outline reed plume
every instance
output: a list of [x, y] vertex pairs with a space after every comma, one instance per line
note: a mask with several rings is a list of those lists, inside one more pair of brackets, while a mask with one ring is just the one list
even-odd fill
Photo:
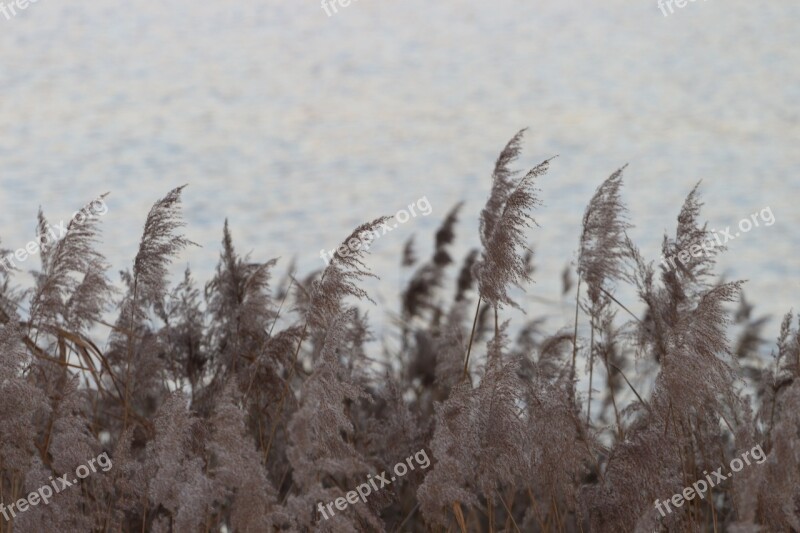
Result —
[[[186, 531], [465, 532], [782, 531], [800, 529], [797, 429], [800, 400], [800, 328], [791, 312], [781, 322], [771, 364], [765, 364], [763, 330], [770, 326], [741, 295], [742, 281], [719, 280], [712, 266], [722, 247], [674, 266], [649, 260], [627, 234], [630, 225], [622, 197], [622, 168], [600, 184], [583, 215], [575, 287], [568, 270], [553, 282], [563, 297], [576, 289], [576, 322], [556, 323], [566, 306], [533, 294], [523, 321], [510, 318], [540, 261], [525, 233], [540, 202], [537, 180], [548, 168], [549, 159], [522, 176], [511, 168], [521, 151], [522, 130], [511, 139], [495, 162], [489, 199], [481, 212], [478, 237], [461, 236], [458, 219], [469, 215], [461, 202], [442, 217], [429, 258], [418, 260], [413, 241], [407, 241], [400, 264], [411, 274], [393, 319], [376, 330], [362, 304], [372, 301], [363, 281], [373, 277], [365, 255], [388, 221], [384, 216], [356, 227], [322, 271], [298, 274], [293, 261], [274, 284], [278, 260], [241, 254], [226, 219], [216, 269], [210, 280], [199, 281], [188, 267], [172, 284], [170, 265], [191, 242], [184, 234], [180, 208], [183, 186], [172, 190], [149, 210], [132, 269], [121, 272], [123, 292], [113, 290], [99, 245], [100, 229], [95, 218], [76, 225], [43, 253], [30, 290], [18, 282], [19, 269], [0, 269], [0, 499], [4, 509], [103, 452], [113, 459], [113, 469], [95, 472], [48, 503], [0, 520], [0, 533], [16, 531]], [[746, 466], [711, 492], [661, 516], [652, 502], [667, 499], [759, 443], [766, 459]], [[709, 243], [713, 233], [701, 219], [699, 188], [693, 188], [679, 211], [675, 233], [661, 242], [666, 260]], [[589, 320], [586, 372], [576, 367], [580, 310]], [[394, 480], [353, 504], [353, 490], [384, 471]], [[603, 362], [607, 392], [593, 405], [592, 382], [595, 362]], [[395, 465], [409, 464], [420, 450], [430, 454], [429, 464], [398, 475]], [[40, 209], [36, 234], [42, 237], [50, 225]], [[471, 250], [455, 265], [454, 250]], [[627, 302], [626, 284], [641, 302]], [[118, 316], [107, 321], [105, 311], [115, 308]]]

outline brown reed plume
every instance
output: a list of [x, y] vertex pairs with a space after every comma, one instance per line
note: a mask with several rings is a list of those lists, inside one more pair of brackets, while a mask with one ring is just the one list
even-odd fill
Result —
[[506, 291], [512, 286], [521, 288], [521, 282], [530, 281], [526, 262], [517, 251], [521, 249], [527, 249], [524, 228], [536, 223], [529, 212], [541, 203], [536, 194], [535, 179], [547, 172], [550, 160], [546, 160], [530, 170], [523, 178], [515, 181], [509, 165], [516, 160], [520, 152], [520, 144], [525, 131], [523, 128], [511, 139], [498, 157], [492, 176], [492, 186], [490, 195], [480, 217], [480, 235], [483, 248], [480, 258], [474, 263], [473, 272], [478, 284], [477, 306], [464, 363], [463, 378], [467, 376], [471, 349], [481, 303], [486, 300], [495, 310], [495, 337], [498, 332], [498, 310], [503, 304], [518, 307]]
[[[363, 281], [373, 276], [366, 253], [387, 219], [382, 217], [356, 227], [323, 271], [298, 274], [292, 263], [275, 284], [275, 270], [288, 267], [260, 251], [243, 256], [226, 219], [212, 279], [198, 281], [188, 268], [171, 284], [172, 263], [191, 242], [184, 234], [180, 206], [184, 187], [175, 188], [150, 208], [132, 269], [122, 272], [122, 292], [105, 277], [109, 266], [100, 251], [100, 220], [76, 226], [42, 253], [41, 267], [25, 290], [21, 270], [0, 270], [0, 504], [0, 532], [356, 532], [450, 532], [789, 531], [800, 529], [800, 456], [797, 433], [800, 398], [800, 325], [790, 312], [780, 325], [772, 361], [765, 359], [762, 329], [770, 326], [740, 294], [743, 282], [718, 279], [712, 252], [669, 268], [656, 268], [629, 236], [620, 169], [599, 185], [583, 215], [575, 287], [568, 274], [552, 282], [576, 293], [576, 319], [556, 324], [566, 306], [532, 293], [527, 317], [516, 324], [517, 293], [532, 279], [534, 250], [526, 232], [540, 203], [537, 180], [549, 167], [550, 159], [521, 175], [511, 168], [520, 154], [523, 131], [512, 137], [495, 162], [489, 199], [480, 213], [479, 234], [462, 236], [457, 219], [469, 217], [469, 204], [460, 203], [443, 215], [428, 259], [417, 260], [416, 244], [404, 246], [402, 265], [414, 267], [400, 296], [400, 318], [375, 334], [363, 305], [372, 300]], [[758, 444], [765, 457], [664, 517], [653, 507]], [[679, 210], [675, 232], [661, 241], [665, 258], [702, 243], [711, 236], [701, 217], [700, 190], [694, 187]], [[17, 503], [101, 453], [108, 453], [114, 467], [21, 512]], [[592, 390], [593, 374], [605, 370], [606, 387], [597, 398]], [[577, 338], [581, 309], [589, 319], [588, 339]], [[587, 346], [586, 369], [577, 367], [578, 346]], [[41, 237], [49, 223], [40, 210], [36, 232]], [[353, 490], [376, 482], [363, 502]], [[425, 468], [411, 459], [421, 451], [430, 459]], [[542, 313], [538, 305], [554, 305], [555, 313]], [[378, 476], [386, 471], [388, 483], [378, 488]], [[458, 265], [454, 250], [466, 251]]]

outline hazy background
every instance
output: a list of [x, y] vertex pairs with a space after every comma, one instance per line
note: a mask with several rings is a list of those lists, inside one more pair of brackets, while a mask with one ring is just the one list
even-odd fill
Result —
[[[204, 247], [184, 253], [175, 272], [189, 264], [203, 283], [216, 265], [224, 217], [229, 217], [236, 245], [259, 260], [280, 256], [279, 275], [295, 256], [301, 274], [322, 266], [318, 251], [336, 246], [357, 223], [401, 209], [424, 194], [434, 208], [431, 216], [415, 218], [375, 242], [369, 264], [383, 279], [372, 314], [378, 321], [399, 304], [393, 293], [408, 275], [398, 267], [403, 242], [415, 233], [422, 257], [428, 255], [436, 227], [454, 202], [465, 200], [455, 248], [457, 261], [477, 242], [477, 217], [489, 190], [491, 169], [497, 153], [519, 128], [529, 126], [521, 167], [559, 154], [540, 186], [545, 204], [536, 215], [541, 227], [531, 231], [538, 269], [531, 296], [559, 300], [561, 269], [574, 258], [582, 212], [599, 182], [627, 162], [625, 196], [635, 228], [630, 233], [646, 255], [655, 260], [665, 229], [672, 233], [684, 197], [700, 178], [710, 227], [721, 229], [770, 205], [777, 223], [756, 228], [731, 243], [719, 266], [728, 278], [749, 278], [745, 291], [759, 313], [782, 314], [800, 300], [799, 215], [800, 5], [796, 0], [693, 2], [665, 18], [654, 1], [549, 1], [358, 0], [329, 18], [316, 1], [150, 2], [40, 0], [10, 21], [0, 15], [0, 236], [4, 248], [22, 248], [34, 235], [36, 209], [40, 204], [51, 221], [66, 220], [81, 204], [108, 190], [104, 250], [116, 271], [131, 264], [149, 206], [173, 187], [188, 182], [184, 197], [188, 236]], [[530, 303], [529, 314], [556, 314], [555, 325], [569, 322], [570, 311]], [[25, 269], [39, 268], [36, 257], [22, 264]]]

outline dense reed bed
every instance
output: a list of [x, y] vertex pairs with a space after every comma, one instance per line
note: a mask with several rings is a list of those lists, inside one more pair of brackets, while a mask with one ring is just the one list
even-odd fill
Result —
[[[451, 256], [461, 204], [455, 206], [436, 233], [433, 257], [419, 261], [410, 242], [402, 256], [410, 278], [396, 323], [397, 348], [377, 349], [358, 301], [370, 299], [361, 282], [370, 275], [365, 249], [334, 258], [322, 272], [276, 276], [277, 261], [258, 262], [238, 253], [226, 222], [215, 277], [201, 286], [188, 270], [178, 285], [168, 283], [168, 266], [191, 242], [183, 233], [179, 187], [155, 203], [146, 218], [138, 254], [122, 275], [124, 291], [114, 290], [100, 248], [98, 220], [75, 227], [42, 255], [33, 290], [22, 291], [12, 282], [21, 272], [3, 272], [0, 347], [0, 498], [7, 506], [106, 451], [114, 468], [93, 474], [44, 503], [0, 521], [0, 532], [419, 531], [456, 532], [800, 531], [800, 336], [790, 313], [782, 322], [770, 365], [761, 363], [765, 323], [741, 297], [742, 282], [720, 282], [714, 274], [714, 251], [671, 270], [646, 259], [626, 234], [630, 225], [623, 199], [623, 168], [601, 183], [585, 211], [574, 273], [564, 277], [564, 294], [574, 300], [575, 324], [547, 333], [536, 315], [514, 325], [509, 320], [519, 289], [529, 287], [535, 274], [529, 243], [539, 202], [538, 178], [549, 170], [549, 159], [523, 173], [513, 168], [520, 154], [521, 131], [502, 150], [491, 175], [489, 198], [480, 214], [479, 247], [459, 261]], [[424, 449], [432, 462], [326, 519], [318, 509]], [[766, 457], [662, 516], [656, 506], [758, 444]], [[708, 238], [696, 187], [678, 210], [675, 234], [662, 239], [667, 258]], [[617, 298], [622, 283], [634, 287], [640, 305]], [[359, 226], [343, 242], [380, 226], [382, 218]], [[46, 232], [47, 221], [40, 212], [39, 233]], [[651, 384], [640, 392], [633, 383]]]

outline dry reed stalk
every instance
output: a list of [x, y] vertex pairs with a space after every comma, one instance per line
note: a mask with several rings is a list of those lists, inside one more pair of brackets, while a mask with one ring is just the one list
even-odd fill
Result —
[[480, 294], [477, 299], [477, 304], [472, 326], [466, 354], [464, 362], [464, 366], [462, 376], [462, 381], [466, 379], [468, 371], [468, 367], [471, 350], [480, 308], [481, 300]]
[[533, 510], [534, 516], [537, 521], [544, 532], [546, 529], [545, 523], [542, 521], [538, 506], [536, 500], [530, 487], [527, 487], [527, 493], [529, 497], [531, 503], [531, 507]]
[[460, 529], [461, 529], [461, 533], [467, 533], [467, 529], [465, 519], [459, 502], [453, 502], [453, 511]]
[[[513, 514], [511, 510], [500, 493], [498, 492], [498, 496], [501, 503], [505, 509], [507, 513], [506, 527], [503, 529], [507, 529], [507, 525], [509, 521], [512, 523], [517, 533], [521, 533], [516, 521], [513, 516]], [[513, 499], [512, 502], [513, 505]]]
[[574, 324], [574, 330], [572, 340], [573, 349], [572, 353], [571, 372], [571, 376], [573, 380], [575, 376], [575, 369], [577, 350], [577, 336], [578, 328], [579, 306], [580, 291], [581, 279], [580, 273], [579, 272], [576, 290], [575, 315]]
[[589, 356], [589, 383], [587, 405], [587, 425], [591, 427], [591, 419], [590, 415], [591, 409], [592, 385], [593, 381], [593, 372], [594, 350], [594, 316], [590, 316], [590, 333]]

